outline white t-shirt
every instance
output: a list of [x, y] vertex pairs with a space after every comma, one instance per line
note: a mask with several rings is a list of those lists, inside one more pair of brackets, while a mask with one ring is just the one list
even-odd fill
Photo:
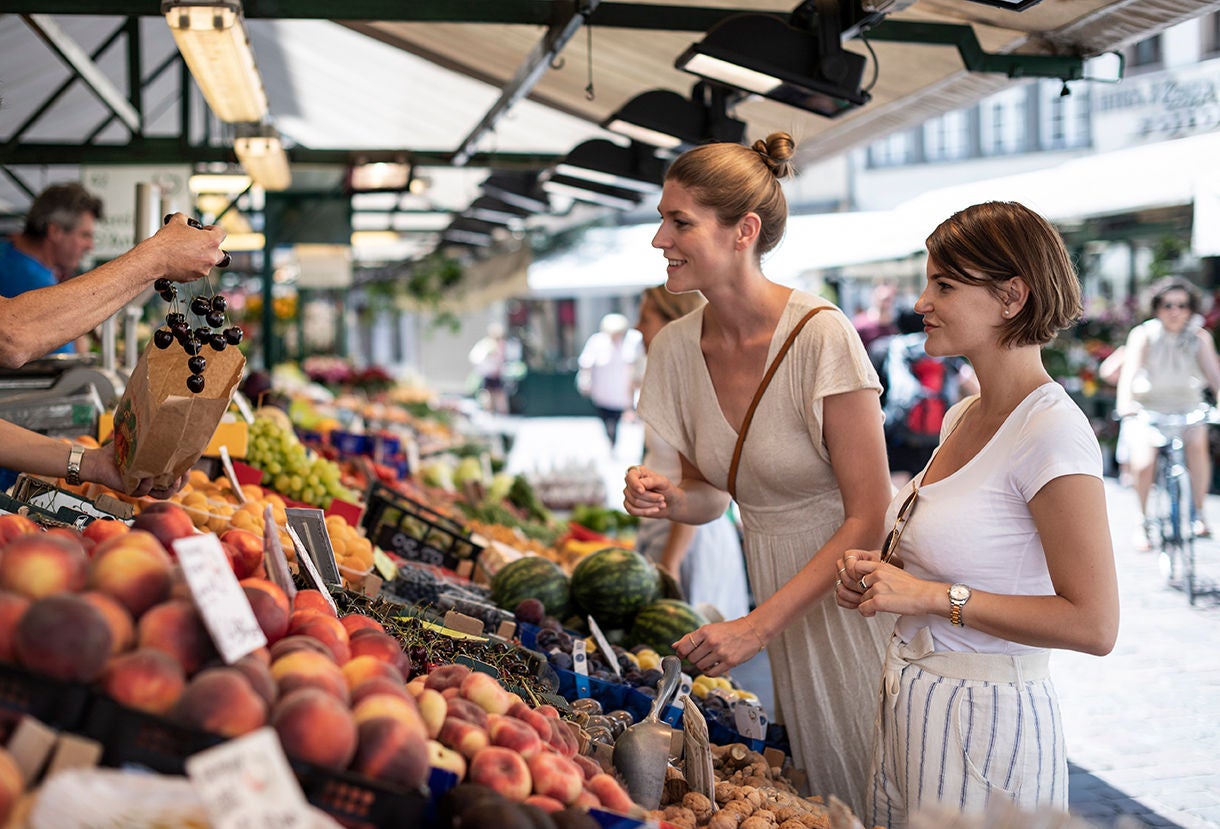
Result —
[[642, 339], [639, 330], [629, 329], [617, 341], [609, 334], [600, 331], [593, 334], [586, 343], [578, 360], [580, 370], [589, 372], [589, 396], [595, 405], [611, 410], [624, 411], [634, 407], [635, 363], [643, 356]]
[[[1103, 465], [1100, 447], [1087, 418], [1058, 383], [1048, 382], [1035, 389], [1015, 408], [984, 448], [961, 469], [940, 481], [919, 487], [919, 495], [900, 539], [899, 550], [907, 571], [920, 578], [968, 585], [975, 590], [1012, 595], [1049, 595], [1054, 593], [1041, 542], [1027, 503], [1050, 481], [1061, 476], [1079, 474], [1102, 477]], [[968, 602], [963, 611], [964, 627], [953, 626], [948, 618], [934, 615], [902, 616], [894, 628], [903, 641], [910, 641], [921, 628], [930, 627], [936, 650], [1016, 654], [1041, 650], [1009, 641], [970, 628]], [[975, 398], [971, 397], [952, 407], [942, 429], [942, 441]], [[893, 500], [886, 519], [891, 528], [900, 505], [923, 476], [922, 472]]]

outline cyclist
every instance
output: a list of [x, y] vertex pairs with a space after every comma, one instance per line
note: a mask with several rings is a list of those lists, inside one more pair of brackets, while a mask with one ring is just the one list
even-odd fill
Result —
[[[1133, 544], [1141, 551], [1149, 550], [1147, 503], [1154, 477], [1159, 435], [1149, 424], [1131, 416], [1144, 411], [1160, 414], [1184, 414], [1203, 406], [1205, 389], [1220, 390], [1220, 363], [1211, 334], [1202, 327], [1200, 290], [1181, 277], [1165, 277], [1148, 288], [1148, 303], [1153, 317], [1133, 328], [1128, 337], [1117, 389], [1116, 410], [1124, 418], [1123, 431], [1129, 454], [1130, 471], [1144, 521], [1136, 529]], [[1203, 514], [1203, 504], [1210, 485], [1211, 469], [1206, 422], [1189, 428], [1183, 435], [1193, 495], [1192, 526], [1195, 536], [1207, 537], [1211, 533]]]

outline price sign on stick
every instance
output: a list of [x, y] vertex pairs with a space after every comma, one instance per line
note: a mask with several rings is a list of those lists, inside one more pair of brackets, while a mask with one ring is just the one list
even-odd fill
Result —
[[621, 676], [621, 671], [618, 663], [618, 659], [612, 647], [601, 630], [594, 618], [590, 614], [587, 618], [588, 625], [596, 643], [616, 676]]
[[248, 500], [242, 490], [240, 482], [237, 477], [227, 446], [222, 444], [219, 448], [219, 454], [223, 470], [231, 486], [232, 490], [241, 504], [245, 504]]
[[288, 762], [274, 730], [265, 727], [194, 754], [185, 761], [185, 769], [192, 784], [202, 800], [212, 826], [218, 829], [247, 829], [251, 827], [276, 827], [280, 829], [306, 829], [314, 824], [312, 813]]
[[215, 534], [203, 534], [175, 540], [172, 545], [195, 603], [212, 638], [225, 662], [231, 664], [245, 655], [268, 644], [266, 638]]
[[264, 561], [270, 580], [284, 591], [290, 602], [295, 598], [297, 590], [288, 566], [286, 553], [282, 546], [272, 507], [269, 505], [264, 508]]
[[288, 531], [297, 552], [297, 560], [309, 576], [313, 584], [323, 595], [335, 615], [339, 616], [338, 610], [333, 599], [312, 559], [305, 548], [300, 537], [290, 524]]
[[325, 523], [324, 513], [321, 509], [305, 508], [287, 508], [285, 512], [289, 528], [295, 531], [305, 544], [305, 548], [326, 584], [340, 584], [341, 580], [328, 530]]

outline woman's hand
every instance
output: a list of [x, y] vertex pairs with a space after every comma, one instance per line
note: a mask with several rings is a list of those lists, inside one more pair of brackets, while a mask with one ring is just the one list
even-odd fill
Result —
[[[863, 616], [872, 617], [878, 612], [888, 612], [903, 615], [919, 615], [927, 613], [935, 606], [938, 599], [944, 599], [946, 586], [910, 575], [902, 567], [880, 561], [877, 551], [850, 550], [840, 562], [840, 582], [836, 595], [839, 606], [858, 610]], [[947, 608], [947, 599], [941, 603]]]
[[677, 654], [694, 665], [702, 673], [709, 676], [721, 676], [757, 655], [763, 649], [764, 643], [746, 617], [729, 621], [705, 625], [672, 644]]
[[858, 549], [848, 549], [836, 563], [838, 570], [835, 586], [836, 603], [843, 608], [853, 610], [858, 609], [865, 589], [859, 585], [859, 581], [864, 571], [856, 571], [856, 564], [861, 561], [879, 561], [879, 551], [874, 551]]
[[654, 472], [643, 466], [636, 465], [628, 468], [625, 478], [624, 499], [624, 510], [632, 515], [651, 518], [669, 518], [670, 509], [679, 490], [666, 476]]
[[[81, 462], [81, 479], [97, 483], [119, 492], [125, 492], [126, 488], [115, 458], [115, 444], [111, 442], [99, 448], [86, 450]], [[126, 493], [134, 497], [149, 496], [160, 499], [168, 498], [182, 488], [188, 477], [189, 471], [167, 487], [153, 487], [154, 478], [145, 478], [140, 480], [133, 491]]]

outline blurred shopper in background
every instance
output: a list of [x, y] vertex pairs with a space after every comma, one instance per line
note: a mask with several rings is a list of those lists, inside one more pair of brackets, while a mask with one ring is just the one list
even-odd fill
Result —
[[[93, 247], [95, 221], [102, 219], [102, 201], [76, 182], [51, 185], [36, 197], [27, 214], [22, 232], [0, 242], [0, 296], [11, 298], [27, 291], [48, 287], [76, 276], [82, 259]], [[77, 353], [77, 346], [70, 342], [57, 349], [53, 353]]]
[[778, 717], [786, 725], [796, 767], [806, 770], [811, 793], [838, 796], [859, 812], [866, 790], [872, 715], [861, 712], [860, 701], [875, 698], [888, 624], [838, 610], [834, 597], [835, 561], [850, 548], [880, 544], [890, 487], [885, 461], [878, 378], [847, 315], [826, 300], [774, 283], [762, 273], [761, 258], [783, 238], [788, 212], [780, 179], [790, 176], [795, 143], [787, 133], [776, 133], [750, 147], [729, 143], [706, 144], [682, 154], [668, 169], [659, 206], [662, 221], [652, 243], [668, 261], [666, 288], [676, 293], [699, 291], [708, 300], [701, 308], [665, 326], [653, 339], [639, 405], [640, 417], [680, 454], [681, 474], [673, 479], [644, 465], [627, 470], [623, 506], [634, 516], [700, 524], [720, 518], [733, 496], [740, 510], [747, 567], [757, 607], [746, 616], [704, 626], [675, 643], [676, 652], [705, 674], [720, 677], [767, 647]]
[[946, 416], [940, 444], [926, 467], [889, 505], [890, 533], [881, 549], [851, 550], [839, 560], [838, 603], [868, 617], [884, 612], [899, 614], [886, 658], [880, 710], [863, 698], [857, 717], [877, 722], [866, 824], [900, 828], [922, 807], [940, 806], [970, 816], [980, 815], [995, 798], [1004, 798], [1027, 810], [1046, 806], [1067, 810], [1068, 779], [1062, 718], [1049, 672], [1050, 648], [1063, 648], [1101, 656], [1112, 650], [1118, 630], [1118, 595], [1099, 444], [1086, 415], [1043, 367], [1041, 347], [1081, 314], [1080, 284], [1061, 236], [1045, 219], [1017, 203], [990, 201], [953, 214], [928, 237], [927, 284], [915, 307], [926, 323], [926, 352], [937, 357], [964, 355], [976, 371], [981, 393], [957, 404]]
[[507, 339], [503, 324], [492, 322], [487, 327], [485, 336], [475, 343], [468, 356], [478, 379], [478, 396], [481, 404], [487, 411], [499, 414], [509, 414], [509, 398], [510, 368], [513, 363], [520, 361], [521, 351], [520, 343]]
[[898, 333], [896, 321], [896, 304], [897, 290], [892, 284], [882, 283], [874, 287], [870, 296], [870, 305], [853, 316], [852, 322], [868, 352], [875, 340]]
[[[711, 604], [721, 618], [734, 619], [749, 613], [749, 593], [743, 555], [738, 531], [726, 512], [717, 519], [697, 526], [661, 519], [642, 518], [636, 542], [637, 549], [672, 575], [681, 587], [686, 600], [693, 605]], [[661, 328], [701, 306], [705, 299], [697, 292], [672, 294], [662, 285], [645, 290], [642, 296], [636, 328], [640, 333], [645, 351]], [[645, 423], [643, 466], [675, 480], [681, 478], [681, 461], [678, 453]]]
[[616, 445], [618, 424], [624, 413], [633, 409], [636, 389], [637, 364], [644, 354], [641, 333], [633, 328], [623, 314], [609, 313], [602, 318], [599, 330], [588, 339], [578, 359], [577, 387], [582, 394], [589, 397], [603, 423], [612, 449]]
[[[1127, 338], [1117, 390], [1116, 410], [1123, 419], [1123, 439], [1132, 481], [1144, 519], [1132, 540], [1138, 550], [1149, 550], [1147, 503], [1155, 472], [1155, 462], [1160, 439], [1156, 430], [1136, 416], [1145, 411], [1157, 414], [1185, 414], [1202, 406], [1206, 390], [1220, 390], [1220, 364], [1211, 334], [1202, 327], [1200, 292], [1193, 284], [1179, 277], [1166, 277], [1149, 287], [1146, 303], [1153, 317], [1135, 327]], [[1192, 516], [1195, 535], [1206, 536], [1212, 534], [1203, 514], [1203, 504], [1211, 483], [1211, 465], [1207, 422], [1188, 428], [1183, 435], [1193, 497]]]

